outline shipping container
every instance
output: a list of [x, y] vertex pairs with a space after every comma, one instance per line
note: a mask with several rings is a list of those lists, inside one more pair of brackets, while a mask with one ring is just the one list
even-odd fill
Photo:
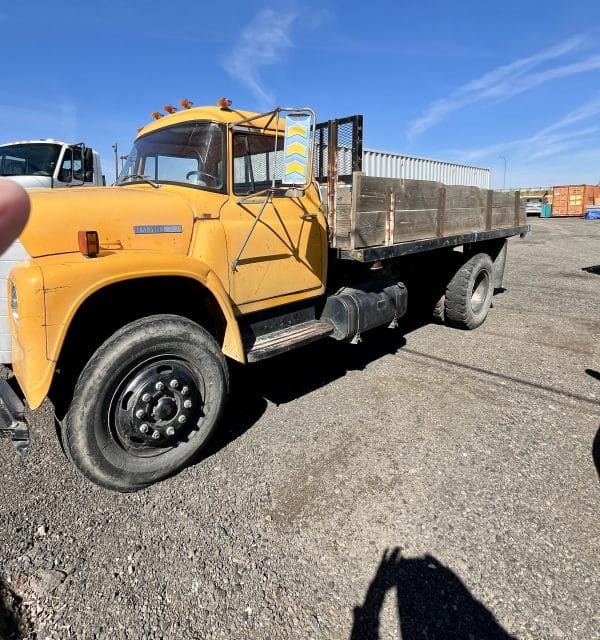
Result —
[[[362, 116], [350, 116], [329, 122], [317, 124], [316, 131], [314, 163], [314, 171], [320, 182], [326, 179], [329, 169], [328, 139], [330, 135], [335, 135], [338, 142], [335, 158], [337, 179], [351, 184], [353, 173], [358, 171], [369, 177], [433, 181], [450, 186], [476, 187], [489, 190], [491, 170], [487, 168], [427, 158], [362, 148], [362, 137], [363, 133]], [[357, 142], [361, 145], [360, 151]]]
[[365, 175], [373, 177], [424, 180], [440, 182], [446, 185], [452, 185], [469, 186], [490, 189], [490, 169], [444, 161], [365, 149], [362, 156], [362, 170]]
[[553, 194], [553, 204], [552, 217], [569, 216], [573, 216], [584, 217], [587, 205], [594, 205], [596, 198], [600, 197], [600, 187], [593, 185], [570, 185], [554, 187]]

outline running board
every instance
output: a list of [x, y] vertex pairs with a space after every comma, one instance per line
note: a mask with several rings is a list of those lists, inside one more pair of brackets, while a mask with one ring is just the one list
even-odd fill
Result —
[[313, 320], [265, 334], [255, 339], [252, 345], [246, 345], [246, 354], [248, 362], [256, 362], [292, 350], [296, 348], [316, 341], [333, 333], [334, 329], [332, 325], [326, 322], [317, 320]]

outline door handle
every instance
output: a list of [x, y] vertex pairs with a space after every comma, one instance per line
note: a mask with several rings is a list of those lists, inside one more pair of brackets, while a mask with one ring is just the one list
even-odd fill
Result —
[[317, 214], [315, 213], [305, 213], [299, 216], [303, 220], [311, 221], [316, 219], [317, 218]]

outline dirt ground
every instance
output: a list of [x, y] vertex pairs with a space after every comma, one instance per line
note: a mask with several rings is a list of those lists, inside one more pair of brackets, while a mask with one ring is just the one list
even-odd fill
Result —
[[257, 365], [234, 370], [230, 410], [206, 458], [172, 479], [130, 496], [110, 493], [85, 481], [67, 462], [58, 444], [49, 404], [32, 414], [33, 444], [27, 457], [16, 456], [9, 441], [0, 441], [0, 638], [204, 639], [209, 638], [420, 639], [559, 638], [591, 640], [600, 638], [600, 221], [533, 218], [529, 237], [511, 239], [504, 285], [484, 326], [470, 333], [435, 325], [375, 331], [357, 346], [327, 342]]

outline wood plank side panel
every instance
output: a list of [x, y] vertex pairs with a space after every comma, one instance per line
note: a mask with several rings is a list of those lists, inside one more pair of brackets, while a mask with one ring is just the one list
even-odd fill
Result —
[[338, 248], [347, 249], [351, 249], [351, 220], [352, 198], [352, 186], [345, 184], [338, 184], [336, 195], [335, 230], [334, 246]]
[[360, 248], [381, 245], [385, 245], [386, 227], [386, 219], [389, 208], [390, 194], [394, 187], [397, 180], [386, 178], [374, 178], [355, 172], [354, 197], [355, 210], [352, 231], [352, 238], [353, 248]]
[[501, 228], [513, 226], [515, 219], [515, 196], [514, 192], [504, 192], [492, 191], [492, 228]]
[[517, 226], [523, 216], [517, 192], [498, 192], [472, 187], [442, 185], [440, 182], [370, 177], [356, 171], [352, 187], [339, 185], [336, 195], [335, 229], [334, 246], [341, 249], [357, 249], [466, 234], [474, 232]]
[[448, 186], [446, 194], [446, 222], [444, 232], [445, 236], [485, 230], [487, 215], [487, 191], [475, 187], [453, 186]]
[[441, 200], [441, 190], [442, 186], [439, 182], [415, 180], [396, 180], [394, 244], [413, 240], [437, 237], [439, 231]]

